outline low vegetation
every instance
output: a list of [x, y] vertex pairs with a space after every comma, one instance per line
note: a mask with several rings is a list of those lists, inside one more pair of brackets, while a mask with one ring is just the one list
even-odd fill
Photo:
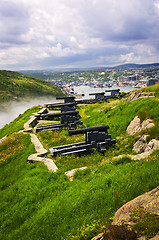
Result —
[[[0, 219], [0, 239], [6, 240], [23, 239], [42, 239], [89, 240], [109, 226], [117, 209], [127, 202], [144, 193], [151, 190], [159, 185], [159, 151], [155, 152], [145, 160], [133, 161], [126, 157], [116, 160], [112, 160], [112, 157], [125, 153], [132, 153], [133, 144], [140, 136], [131, 137], [126, 134], [126, 129], [131, 120], [138, 114], [142, 119], [151, 118], [155, 124], [155, 130], [144, 130], [150, 135], [149, 139], [154, 138], [159, 139], [159, 115], [158, 117], [159, 103], [158, 98], [149, 98], [127, 102], [123, 101], [88, 105], [77, 107], [85, 127], [101, 125], [105, 124], [110, 126], [109, 132], [114, 139], [118, 142], [102, 155], [93, 149], [83, 153], [64, 156], [57, 156], [54, 160], [59, 170], [55, 173], [49, 172], [43, 163], [39, 163], [27, 164], [27, 157], [36, 151], [31, 143], [29, 134], [16, 133], [21, 129], [24, 122], [28, 120], [29, 114], [39, 109], [30, 109], [16, 119], [11, 123], [0, 130], [1, 137], [8, 136], [0, 145], [0, 153], [2, 157], [0, 165], [0, 208], [1, 212]], [[66, 129], [55, 131], [49, 131], [39, 132], [37, 135], [47, 150], [52, 146], [67, 144], [74, 142], [79, 142], [84, 140], [84, 135], [78, 135], [69, 137]], [[141, 221], [136, 222], [135, 228], [140, 234], [143, 233], [148, 237], [153, 236], [158, 232], [158, 218], [153, 218], [154, 228], [147, 231], [142, 219], [146, 216], [147, 223], [151, 217], [142, 213], [135, 213], [131, 217], [136, 219], [136, 215], [139, 216]], [[73, 182], [70, 182], [64, 172], [84, 165], [89, 168], [75, 173]], [[135, 233], [126, 232], [129, 236]], [[121, 234], [126, 231], [122, 227]], [[114, 233], [117, 229], [109, 229]]]

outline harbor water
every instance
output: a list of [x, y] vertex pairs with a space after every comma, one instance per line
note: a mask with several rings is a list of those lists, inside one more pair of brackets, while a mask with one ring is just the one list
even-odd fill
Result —
[[[0, 115], [0, 128], [1, 128], [6, 124], [7, 124], [12, 121], [21, 114], [29, 108], [33, 107], [34, 106], [50, 103], [60, 102], [58, 101], [60, 100], [56, 100], [56, 97], [38, 97], [34, 98], [30, 98], [25, 100], [20, 101], [16, 101], [8, 102], [4, 104], [1, 104]], [[84, 97], [82, 97], [83, 99], [92, 98], [93, 98], [93, 96], [89, 96], [89, 93], [103, 92], [106, 90], [120, 89], [120, 92], [129, 92], [134, 90], [134, 88], [132, 87], [118, 87], [114, 86], [110, 88], [95, 88], [88, 86], [75, 86], [74, 88], [74, 92], [78, 94], [84, 94]], [[107, 91], [106, 95], [110, 95], [109, 91], [108, 93]]]

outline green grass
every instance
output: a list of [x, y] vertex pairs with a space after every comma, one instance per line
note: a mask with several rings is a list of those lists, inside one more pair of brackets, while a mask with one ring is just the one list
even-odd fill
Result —
[[9, 71], [0, 70], [0, 102], [4, 102], [15, 99], [20, 99], [29, 96], [40, 96], [45, 95], [43, 96], [49, 95], [54, 96], [58, 96], [63, 95], [61, 91], [58, 87], [51, 83], [46, 82], [46, 81], [28, 76], [25, 75], [20, 73]]
[[[74, 239], [72, 236], [78, 236], [76, 239], [88, 239], [98, 232], [104, 227], [109, 224], [116, 210], [126, 202], [143, 193], [150, 190], [158, 185], [159, 181], [158, 174], [159, 168], [158, 161], [140, 162], [135, 162], [115, 165], [109, 164], [105, 164], [101, 167], [93, 166], [83, 172], [79, 171], [75, 174], [73, 182], [69, 182], [67, 178], [60, 169], [57, 173], [48, 172], [47, 168], [41, 163], [27, 164], [26, 160], [28, 155], [34, 152], [29, 135], [25, 135], [21, 134], [18, 138], [20, 137], [19, 149], [10, 156], [6, 157], [5, 161], [0, 164], [0, 175], [1, 203], [0, 207], [1, 211], [0, 222], [1, 226], [0, 239], [58, 239]], [[7, 140], [9, 145], [13, 145], [13, 138]], [[81, 238], [84, 232], [85, 237]], [[17, 135], [14, 135], [15, 140]]]
[[[114, 109], [109, 109], [109, 104], [116, 104], [112, 102], [108, 103], [94, 104], [86, 106], [79, 106], [80, 115], [85, 127], [107, 124], [111, 128], [107, 131], [116, 139], [116, 144], [108, 149], [103, 155], [93, 149], [83, 153], [64, 156], [58, 156], [53, 159], [59, 169], [56, 173], [50, 172], [44, 164], [39, 162], [27, 164], [27, 157], [35, 152], [33, 145], [31, 143], [29, 134], [15, 133], [23, 128], [23, 124], [28, 120], [31, 113], [38, 109], [30, 109], [16, 119], [11, 123], [0, 130], [0, 138], [8, 134], [8, 137], [0, 145], [0, 156], [1, 156], [0, 169], [0, 239], [7, 240], [21, 239], [26, 240], [56, 239], [75, 240], [89, 240], [100, 232], [110, 224], [117, 209], [127, 202], [144, 193], [151, 190], [159, 185], [159, 151], [155, 152], [145, 160], [133, 161], [126, 157], [121, 158], [118, 160], [112, 160], [112, 157], [122, 154], [128, 153], [132, 153], [132, 147], [138, 136], [132, 137], [127, 135], [125, 132], [128, 125], [133, 118], [138, 115], [143, 119], [151, 117], [156, 125], [156, 129], [147, 131], [150, 135], [149, 139], [155, 136], [159, 140], [158, 127], [159, 120], [158, 113], [159, 107], [157, 98], [142, 99], [131, 102], [119, 102]], [[36, 134], [48, 151], [50, 147], [84, 141], [84, 135], [68, 136], [68, 129], [61, 129], [57, 131], [48, 131], [40, 132]], [[136, 223], [136, 229], [141, 233], [152, 236], [156, 233], [156, 229], [145, 230], [152, 218], [145, 214], [147, 220], [143, 224], [142, 220]], [[70, 182], [64, 172], [76, 168], [86, 166], [89, 168], [75, 173], [73, 182]], [[152, 222], [157, 226], [155, 217]]]
[[[88, 105], [83, 108], [81, 105], [81, 107], [80, 116], [86, 116], [82, 119], [85, 127], [101, 125], [105, 124], [109, 126], [109, 133], [114, 137], [120, 136], [120, 135], [125, 133], [126, 129], [129, 124], [133, 119], [136, 115], [142, 116], [142, 120], [145, 120], [146, 118], [150, 118], [155, 121], [154, 122], [156, 125], [155, 132], [156, 130], [156, 136], [154, 137], [158, 138], [159, 137], [158, 133], [159, 119], [159, 102], [157, 98], [148, 98], [144, 99], [141, 99], [130, 102], [126, 102], [122, 101], [114, 108], [106, 111], [105, 110], [109, 105], [109, 103], [96, 104]], [[148, 130], [144, 132], [149, 132], [150, 135], [152, 130]], [[153, 132], [153, 138], [155, 134]]]

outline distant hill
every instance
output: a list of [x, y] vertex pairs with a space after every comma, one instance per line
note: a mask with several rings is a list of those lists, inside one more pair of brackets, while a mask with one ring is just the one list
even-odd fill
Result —
[[144, 69], [142, 70], [149, 69], [154, 69], [159, 68], [159, 63], [145, 64], [138, 64], [130, 63], [128, 64], [119, 65], [112, 67], [97, 67], [79, 68], [66, 68], [52, 69], [46, 70], [48, 69], [38, 70], [27, 70], [21, 71], [21, 73], [46, 80], [47, 79], [52, 79], [56, 78], [59, 73], [69, 73], [73, 72], [90, 71], [97, 71], [114, 70], [121, 70], [121, 71], [125, 70], [129, 70]]
[[119, 65], [112, 68], [115, 69], [126, 70], [131, 69], [139, 69], [154, 68], [159, 68], [159, 63], [145, 64], [137, 64], [129, 63], [131, 64], [127, 64]]
[[63, 95], [61, 91], [58, 87], [51, 83], [49, 83], [43, 80], [32, 77], [19, 73], [10, 71], [0, 70], [0, 102], [4, 102], [10, 100], [17, 99], [29, 96], [36, 96], [49, 95], [56, 96]]

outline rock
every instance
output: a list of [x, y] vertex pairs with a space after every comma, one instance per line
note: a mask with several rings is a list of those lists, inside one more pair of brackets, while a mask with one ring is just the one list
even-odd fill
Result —
[[47, 167], [49, 171], [51, 171], [56, 172], [58, 168], [57, 167], [53, 161], [54, 160], [47, 158], [41, 157], [40, 158], [38, 154], [33, 154], [28, 157], [28, 160], [31, 164], [31, 162], [43, 162]]
[[33, 154], [28, 157], [28, 161], [31, 162], [36, 162], [34, 161], [42, 162], [40, 161], [44, 162], [44, 163], [47, 167], [49, 171], [51, 171], [56, 172], [58, 168], [57, 167], [55, 164], [52, 159], [47, 158], [43, 157], [47, 154], [47, 150], [43, 147], [41, 143], [35, 134], [31, 134], [31, 141], [34, 145], [35, 149], [37, 153], [35, 154]]
[[150, 151], [146, 152], [145, 152], [135, 155], [129, 155], [129, 157], [133, 160], [139, 160], [144, 159], [150, 156], [153, 152], [153, 150]]
[[47, 154], [47, 150], [43, 147], [41, 143], [35, 134], [31, 134], [31, 141], [34, 145], [36, 152], [40, 155], [38, 156], [43, 156]]
[[134, 135], [138, 133], [141, 129], [141, 126], [140, 119], [137, 115], [131, 122], [126, 131], [129, 135]]
[[145, 149], [145, 153], [146, 152], [153, 150], [154, 151], [159, 149], [159, 140], [154, 139], [150, 140], [150, 141], [147, 145]]
[[131, 122], [127, 128], [126, 132], [130, 135], [134, 135], [141, 131], [142, 130], [144, 130], [155, 126], [152, 120], [151, 119], [147, 119], [145, 120], [141, 123], [140, 119], [137, 115]]
[[141, 125], [141, 129], [144, 130], [155, 126], [151, 119], [147, 119], [143, 121]]
[[116, 225], [129, 224], [129, 220], [132, 212], [136, 210], [137, 209], [141, 208], [150, 213], [153, 214], [159, 215], [159, 207], [158, 209], [159, 203], [159, 186], [151, 191], [141, 195], [129, 202], [122, 206], [115, 214], [114, 221], [113, 219], [113, 224]]
[[99, 235], [91, 239], [92, 240], [103, 240], [104, 239], [103, 234], [104, 233], [100, 233]]
[[119, 160], [120, 158], [127, 157], [131, 158], [133, 160], [140, 160], [148, 157], [155, 151], [159, 149], [159, 140], [154, 139], [150, 140], [148, 144], [146, 143], [146, 139], [147, 135], [142, 136], [134, 145], [133, 150], [134, 151], [140, 154], [135, 155], [125, 154], [113, 157], [112, 160]]
[[82, 168], [73, 169], [69, 171], [65, 172], [65, 175], [70, 179], [68, 180], [73, 181], [73, 176], [77, 170], [84, 170], [88, 168], [86, 167], [80, 167]]
[[137, 153], [141, 153], [144, 152], [147, 145], [146, 141], [147, 135], [143, 135], [134, 145], [133, 150], [134, 151]]
[[0, 143], [2, 143], [7, 137], [8, 136], [4, 136], [1, 140], [0, 138]]
[[150, 239], [151, 240], [159, 240], [159, 235], [156, 235], [156, 236]]

